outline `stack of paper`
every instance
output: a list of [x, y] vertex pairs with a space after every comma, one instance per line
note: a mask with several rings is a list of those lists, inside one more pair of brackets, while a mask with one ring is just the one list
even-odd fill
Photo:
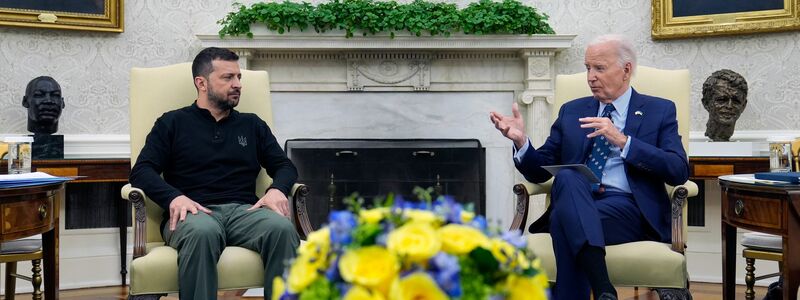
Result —
[[31, 173], [1, 175], [0, 176], [0, 188], [10, 188], [32, 186], [63, 182], [71, 180], [73, 178], [53, 176], [42, 172], [35, 172]]

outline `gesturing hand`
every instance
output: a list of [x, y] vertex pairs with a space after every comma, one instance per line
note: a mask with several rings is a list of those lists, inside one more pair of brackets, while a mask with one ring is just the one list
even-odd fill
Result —
[[582, 128], [593, 128], [596, 130], [586, 136], [588, 138], [592, 138], [601, 135], [605, 136], [609, 142], [621, 148], [625, 146], [628, 137], [621, 132], [619, 130], [612, 122], [611, 119], [603, 117], [587, 117], [583, 118], [579, 118], [580, 126]]
[[265, 206], [270, 209], [284, 216], [289, 217], [289, 206], [288, 199], [280, 190], [272, 188], [268, 190], [266, 194], [257, 202], [251, 207], [247, 210], [253, 210]]
[[169, 220], [169, 227], [170, 231], [174, 231], [176, 229], [178, 220], [182, 222], [186, 220], [185, 219], [188, 211], [196, 215], [199, 210], [209, 214], [213, 213], [208, 209], [187, 197], [183, 195], [177, 197], [172, 200], [169, 206], [170, 219]]
[[527, 141], [527, 137], [524, 131], [524, 122], [520, 113], [517, 103], [512, 103], [512, 116], [505, 116], [494, 111], [490, 112], [490, 119], [498, 130], [506, 137], [514, 142], [518, 150], [523, 147]]

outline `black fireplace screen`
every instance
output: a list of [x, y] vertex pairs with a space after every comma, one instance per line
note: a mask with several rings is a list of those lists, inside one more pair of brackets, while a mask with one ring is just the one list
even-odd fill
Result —
[[451, 195], [460, 203], [473, 206], [476, 213], [485, 214], [485, 150], [476, 139], [295, 139], [286, 141], [285, 150], [299, 171], [298, 182], [306, 184], [310, 191], [307, 204], [310, 221], [315, 230], [324, 224], [330, 211], [344, 209], [342, 198], [356, 192], [367, 200], [392, 193], [399, 194], [408, 199], [414, 199], [412, 191], [415, 186], [426, 188], [433, 187], [435, 195]]

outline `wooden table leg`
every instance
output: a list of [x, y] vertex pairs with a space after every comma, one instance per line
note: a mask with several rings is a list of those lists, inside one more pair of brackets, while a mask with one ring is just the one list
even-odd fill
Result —
[[722, 221], [721, 235], [722, 237], [722, 274], [723, 292], [722, 299], [735, 299], [735, 291], [736, 259], [735, 253], [736, 249], [736, 234], [737, 230], [736, 227], [729, 225], [724, 221]]
[[783, 299], [788, 300], [796, 298], [800, 284], [800, 258], [795, 254], [800, 248], [800, 230], [800, 194], [796, 193], [790, 193], [789, 202], [787, 206], [789, 210], [786, 215], [788, 219], [788, 227], [787, 234], [788, 238], [783, 239], [783, 254], [782, 268], [784, 277], [783, 288]]
[[65, 190], [62, 184], [62, 186], [53, 202], [53, 219], [54, 224], [53, 229], [47, 232], [43, 233], [42, 238], [43, 245], [44, 285], [44, 298], [50, 300], [55, 300], [59, 298], [59, 229], [60, 204], [65, 198]]
[[126, 286], [127, 264], [127, 218], [126, 214], [128, 205], [128, 201], [121, 199], [116, 199], [118, 206], [118, 213], [117, 217], [119, 230], [120, 246], [120, 254], [121, 272], [120, 270], [122, 286]]

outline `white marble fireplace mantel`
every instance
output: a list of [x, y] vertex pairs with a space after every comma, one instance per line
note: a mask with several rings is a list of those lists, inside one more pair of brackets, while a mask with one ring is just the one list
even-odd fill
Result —
[[[225, 47], [238, 52], [242, 68], [269, 71], [275, 124], [272, 128], [282, 145], [284, 139], [308, 138], [467, 139], [478, 139], [486, 151], [486, 217], [508, 227], [513, 211], [513, 195], [511, 187], [518, 179], [510, 156], [512, 143], [501, 136], [488, 120], [488, 112], [494, 110], [510, 115], [512, 102], [519, 103], [534, 146], [543, 143], [551, 123], [549, 119], [555, 74], [555, 54], [571, 46], [574, 35], [490, 35], [484, 36], [454, 35], [450, 37], [373, 36], [345, 38], [343, 33], [318, 34], [293, 32], [283, 35], [256, 31], [254, 38], [220, 38], [215, 34], [198, 36], [203, 46]], [[534, 214], [544, 209], [533, 206]]]
[[485, 35], [481, 36], [456, 34], [449, 37], [437, 36], [417, 37], [399, 34], [393, 40], [386, 35], [345, 37], [343, 31], [320, 34], [313, 32], [293, 32], [281, 34], [255, 29], [254, 38], [226, 37], [221, 39], [217, 34], [198, 35], [203, 47], [222, 47], [232, 49], [240, 55], [242, 68], [269, 70], [271, 79], [271, 91], [276, 92], [295, 92], [380, 91], [429, 91], [434, 92], [511, 91], [526, 112], [527, 131], [536, 133], [531, 137], [535, 145], [543, 142], [549, 125], [549, 104], [553, 97], [554, 56], [559, 52], [570, 47], [576, 35]]

